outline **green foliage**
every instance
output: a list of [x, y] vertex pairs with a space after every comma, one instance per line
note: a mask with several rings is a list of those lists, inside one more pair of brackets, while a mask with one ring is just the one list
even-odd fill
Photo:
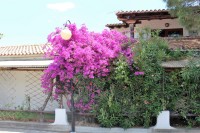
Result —
[[166, 97], [169, 93], [163, 84], [164, 80], [163, 78], [164, 74], [164, 70], [160, 65], [162, 61], [166, 60], [169, 50], [168, 51], [168, 46], [166, 41], [158, 37], [159, 30], [154, 32], [150, 32], [152, 37], [148, 39], [144, 39], [142, 38], [141, 37], [140, 42], [136, 47], [135, 52], [137, 53], [135, 57], [135, 60], [140, 69], [145, 72], [144, 78], [140, 79], [141, 80], [142, 80], [140, 87], [141, 87], [141, 91], [138, 93], [143, 97], [141, 97], [144, 102], [147, 105], [143, 106], [144, 113], [143, 111], [143, 120], [144, 121], [143, 125], [146, 127], [150, 126], [151, 121], [150, 121], [152, 117], [158, 115], [159, 112], [163, 110], [167, 109], [168, 103], [168, 97]]
[[114, 98], [113, 95], [112, 90], [110, 94], [107, 92], [103, 93], [101, 97], [100, 98], [101, 103], [99, 103], [100, 108], [101, 107], [99, 111], [99, 115], [97, 115], [97, 117], [99, 121], [102, 125], [103, 126], [107, 127], [111, 127], [116, 126], [119, 122], [121, 114], [120, 113], [121, 111], [119, 103], [112, 98]]
[[187, 29], [191, 30], [195, 30], [200, 31], [200, 24], [199, 26], [200, 20], [200, 5], [199, 0], [162, 0], [165, 1], [167, 3], [167, 7], [170, 9], [170, 13], [174, 16], [177, 16], [182, 25], [186, 27]]
[[[200, 67], [198, 67], [199, 64], [192, 65], [193, 63], [188, 63], [192, 66], [187, 67], [182, 70], [167, 71], [160, 66], [161, 62], [168, 60], [180, 59], [189, 58], [191, 54], [178, 50], [174, 51], [170, 51], [168, 48], [167, 42], [158, 36], [158, 30], [152, 33], [147, 29], [142, 30], [141, 37], [139, 43], [134, 46], [134, 50], [135, 54], [134, 59], [134, 63], [132, 66], [128, 65], [124, 57], [121, 56], [115, 61], [111, 75], [104, 82], [104, 90], [98, 99], [98, 103], [95, 107], [95, 111], [98, 120], [101, 125], [107, 127], [111, 127], [118, 126], [122, 127], [127, 128], [135, 126], [142, 126], [147, 127], [152, 126], [153, 122], [152, 119], [156, 117], [159, 113], [164, 110], [168, 110], [173, 111], [179, 114], [187, 121], [189, 126], [193, 126], [199, 123], [200, 105]], [[146, 74], [135, 76], [134, 74], [135, 71], [142, 71]], [[197, 115], [196, 119], [193, 119], [187, 115], [192, 113]]]
[[[39, 121], [41, 116], [39, 113], [31, 112], [21, 111], [17, 111], [17, 110], [15, 111], [0, 111], [0, 120], [10, 120], [25, 121]], [[44, 113], [44, 116], [45, 120], [51, 120], [51, 121], [55, 119], [54, 117], [56, 116], [53, 114], [48, 114]]]
[[[142, 36], [140, 43], [135, 46], [135, 63], [133, 66], [129, 66], [126, 61], [124, 57], [122, 56], [116, 60], [114, 68], [114, 72], [110, 76], [108, 82], [107, 90], [109, 90], [105, 94], [100, 96], [97, 112], [97, 117], [102, 126], [110, 127], [115, 126], [120, 126], [126, 128], [134, 126], [142, 126], [149, 127], [152, 123], [152, 117], [158, 115], [159, 112], [166, 106], [163, 102], [164, 97], [161, 97], [164, 93], [162, 89], [162, 76], [164, 69], [159, 64], [166, 58], [167, 44], [165, 41], [156, 36], [157, 32], [151, 33], [152, 38], [148, 39], [142, 38], [149, 35], [145, 35], [145, 31], [140, 35]], [[135, 71], [144, 71], [145, 75], [143, 77], [142, 75], [136, 76], [134, 74]]]
[[123, 82], [128, 84], [130, 82], [129, 79], [130, 72], [128, 66], [127, 62], [126, 61], [125, 56], [124, 58], [121, 54], [121, 56], [118, 60], [115, 65], [117, 66], [113, 69], [115, 69], [114, 73], [115, 75], [115, 80], [118, 81], [123, 81]]
[[190, 119], [185, 115], [189, 113], [196, 114], [199, 118], [200, 112], [200, 69], [199, 64], [200, 66], [200, 61], [196, 61], [194, 62], [190, 62], [190, 65], [182, 70], [181, 73], [182, 81], [182, 85], [183, 89], [182, 90], [181, 97], [185, 100], [184, 102], [184, 106], [183, 106], [177, 109], [188, 122], [189, 125], [194, 124], [194, 123], [195, 122], [191, 123]]
[[134, 73], [130, 71], [129, 65], [127, 63], [124, 57], [120, 55], [120, 57], [115, 63], [114, 71], [110, 76], [107, 81], [107, 83], [105, 91], [100, 95], [98, 104], [96, 111], [97, 116], [98, 120], [102, 126], [109, 127], [118, 126], [126, 128], [128, 128], [138, 124], [139, 125], [140, 125], [137, 119], [136, 118], [140, 113], [136, 111], [136, 107], [133, 103], [135, 97], [134, 96], [134, 89], [132, 89], [132, 80], [134, 80]]
[[190, 51], [182, 51], [179, 49], [175, 49], [177, 50], [169, 51], [168, 53], [167, 60], [179, 60], [184, 59], [190, 56], [192, 56], [193, 53]]

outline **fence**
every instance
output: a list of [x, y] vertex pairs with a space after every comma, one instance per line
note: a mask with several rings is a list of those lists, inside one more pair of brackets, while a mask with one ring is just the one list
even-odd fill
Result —
[[0, 70], [0, 120], [16, 120], [31, 121], [50, 121], [54, 120], [54, 110], [57, 106], [58, 108], [58, 103], [51, 98], [48, 102], [47, 106], [45, 107], [44, 111], [41, 110], [41, 106], [42, 107], [47, 96], [42, 91], [40, 79], [43, 73], [41, 70], [36, 71], [25, 70], [27, 71], [7, 70]]

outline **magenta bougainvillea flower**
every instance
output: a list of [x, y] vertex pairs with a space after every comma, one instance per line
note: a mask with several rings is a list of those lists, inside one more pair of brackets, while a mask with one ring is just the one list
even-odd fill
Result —
[[64, 81], [67, 79], [72, 79], [75, 75], [80, 74], [87, 78], [91, 78], [105, 76], [109, 74], [110, 70], [109, 68], [113, 59], [118, 58], [119, 54], [123, 52], [127, 57], [132, 59], [133, 54], [131, 52], [130, 48], [124, 49], [122, 50], [122, 44], [128, 43], [129, 39], [125, 36], [118, 32], [113, 30], [105, 30], [101, 33], [89, 32], [85, 25], [81, 26], [79, 30], [75, 24], [70, 24], [66, 26], [72, 31], [72, 36], [70, 40], [62, 40], [60, 33], [62, 29], [58, 28], [48, 36], [48, 42], [51, 44], [52, 48], [47, 50], [46, 55], [49, 59], [49, 57], [53, 59], [53, 63], [45, 70], [42, 79], [42, 87], [48, 90], [51, 88], [50, 80], [56, 78], [56, 76], [60, 76], [60, 81]]
[[[83, 25], [79, 28], [74, 24], [69, 24], [65, 26], [72, 32], [72, 37], [68, 40], [62, 40], [60, 33], [62, 30], [62, 28], [56, 28], [55, 31], [48, 35], [48, 44], [50, 42], [51, 48], [46, 50], [46, 56], [52, 59], [53, 63], [49, 65], [49, 67], [45, 70], [41, 80], [42, 80], [42, 87], [44, 88], [44, 92], [48, 92], [52, 91], [52, 86], [55, 86], [52, 83], [52, 79], [54, 79], [59, 75], [61, 82], [65, 82], [69, 80], [74, 78], [76, 75], [80, 74], [87, 78], [103, 77], [109, 75], [110, 71], [110, 66], [112, 65], [112, 61], [117, 58], [120, 54], [124, 54], [127, 58], [129, 64], [133, 62], [133, 54], [130, 47], [123, 47], [123, 44], [126, 44], [130, 42], [130, 39], [124, 35], [116, 31], [112, 30], [105, 30], [101, 33], [89, 32], [85, 25]], [[59, 88], [55, 88], [54, 92], [60, 92]], [[59, 97], [56, 94], [55, 97]], [[76, 106], [81, 106], [80, 104]], [[78, 102], [81, 103], [81, 101]], [[91, 107], [86, 107], [89, 108]]]
[[137, 71], [135, 72], [134, 73], [135, 76], [141, 75], [144, 75], [144, 72], [140, 71], [142, 72], [139, 71]]

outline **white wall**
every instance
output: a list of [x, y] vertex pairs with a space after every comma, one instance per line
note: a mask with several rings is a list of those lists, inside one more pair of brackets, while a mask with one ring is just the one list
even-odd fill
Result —
[[15, 92], [16, 94], [16, 89], [14, 88], [18, 85], [16, 85], [17, 81], [16, 80], [14, 76], [13, 78], [13, 73], [9, 73], [8, 71], [0, 71], [0, 108], [5, 108], [5, 109], [13, 107], [15, 103], [19, 103], [19, 101], [15, 101], [16, 97]]
[[115, 30], [124, 34], [129, 37], [130, 37], [130, 27], [124, 28], [126, 27], [116, 28], [116, 27], [112, 30]]
[[[28, 101], [26, 99], [28, 95], [30, 98], [30, 109], [33, 110], [38, 110], [38, 108], [42, 107], [43, 104], [47, 96], [42, 91], [40, 78], [41, 80], [42, 71], [17, 71], [1, 70], [0, 73], [0, 108], [3, 109], [19, 109], [19, 107], [27, 109], [28, 105]], [[46, 109], [44, 110], [53, 111], [57, 106], [58, 108], [58, 103], [55, 101], [51, 102], [50, 100], [49, 102]]]

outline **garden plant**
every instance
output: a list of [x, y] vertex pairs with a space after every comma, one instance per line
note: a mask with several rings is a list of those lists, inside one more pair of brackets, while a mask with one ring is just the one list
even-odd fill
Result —
[[[156, 116], [163, 110], [168, 110], [177, 114], [184, 120], [187, 125], [192, 126], [198, 125], [200, 120], [199, 116], [200, 112], [199, 107], [199, 94], [200, 86], [199, 82], [200, 77], [198, 64], [190, 63], [195, 65], [185, 67], [182, 69], [176, 69], [172, 71], [168, 71], [161, 66], [162, 62], [175, 59], [192, 58], [190, 54], [179, 50], [171, 51], [168, 47], [168, 42], [158, 36], [159, 31], [152, 32], [148, 29], [142, 30], [140, 32], [140, 37], [138, 41], [131, 40], [120, 33], [112, 30], [105, 30], [101, 33], [96, 33], [88, 31], [85, 25], [79, 28], [74, 24], [67, 24], [64, 28], [68, 28], [72, 33], [71, 39], [67, 40], [63, 40], [60, 34], [63, 28], [57, 28], [57, 29], [48, 36], [48, 42], [52, 45], [51, 49], [47, 50], [46, 56], [52, 58], [54, 62], [46, 69], [42, 79], [42, 84], [45, 93], [53, 92], [55, 100], [60, 100], [62, 95], [71, 97], [73, 102], [68, 101], [66, 104], [72, 109], [75, 108], [75, 111], [83, 113], [93, 113], [101, 126], [108, 127], [113, 127], [117, 126], [127, 128], [135, 126], [141, 126], [148, 127], [154, 125]], [[194, 114], [194, 117], [191, 117], [187, 114]]]

